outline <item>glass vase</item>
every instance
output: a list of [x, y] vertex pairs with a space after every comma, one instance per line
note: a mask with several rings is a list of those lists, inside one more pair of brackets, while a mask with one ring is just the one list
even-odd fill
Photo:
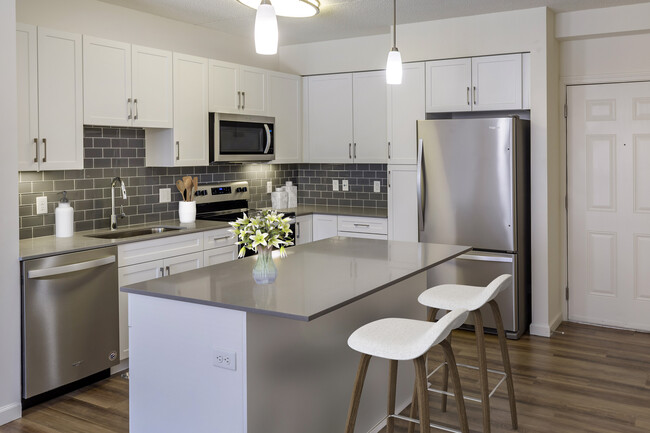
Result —
[[269, 284], [275, 282], [277, 275], [277, 270], [272, 257], [272, 247], [257, 246], [257, 259], [252, 272], [254, 280], [259, 284]]

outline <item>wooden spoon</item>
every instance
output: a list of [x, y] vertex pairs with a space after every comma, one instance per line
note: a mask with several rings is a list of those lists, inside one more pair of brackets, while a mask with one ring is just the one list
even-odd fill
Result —
[[184, 201], [185, 199], [185, 188], [184, 184], [182, 180], [177, 180], [176, 183], [177, 188], [181, 194], [183, 199]]
[[192, 187], [193, 185], [192, 178], [188, 176], [183, 178], [184, 182], [184, 185], [187, 192], [187, 196], [186, 201], [192, 201]]

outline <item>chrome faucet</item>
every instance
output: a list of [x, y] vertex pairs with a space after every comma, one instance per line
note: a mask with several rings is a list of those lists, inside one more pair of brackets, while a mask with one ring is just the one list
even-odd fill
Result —
[[[118, 215], [116, 215], [115, 210], [115, 188], [119, 186], [121, 189], [122, 197], [125, 201], [127, 198], [126, 189], [124, 183], [120, 177], [115, 177], [111, 183], [111, 230], [117, 230], [117, 219]], [[127, 215], [124, 213], [123, 204], [120, 207], [120, 213], [119, 217], [123, 218]]]

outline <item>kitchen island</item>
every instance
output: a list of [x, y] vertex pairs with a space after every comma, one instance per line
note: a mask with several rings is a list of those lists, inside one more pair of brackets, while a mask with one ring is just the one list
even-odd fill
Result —
[[[254, 433], [329, 432], [343, 431], [359, 355], [347, 347], [347, 337], [359, 326], [382, 317], [408, 317], [425, 320], [425, 309], [417, 303], [417, 296], [426, 289], [426, 270], [468, 251], [471, 247], [336, 237], [288, 249], [288, 257], [275, 260], [279, 274], [274, 284], [256, 285], [251, 274], [255, 257], [208, 267], [121, 288], [129, 294], [130, 374], [130, 429], [131, 433], [189, 431], [194, 432]], [[388, 364], [385, 360], [372, 360], [357, 420], [357, 432], [378, 431], [385, 416]], [[404, 363], [400, 367], [397, 396], [398, 407], [405, 407], [410, 401], [413, 379], [412, 365]]]

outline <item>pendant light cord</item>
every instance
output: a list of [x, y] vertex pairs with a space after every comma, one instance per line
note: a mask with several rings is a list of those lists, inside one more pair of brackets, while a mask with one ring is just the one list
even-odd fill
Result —
[[393, 0], [394, 4], [394, 15], [393, 41], [393, 48], [396, 48], [396, 0]]

